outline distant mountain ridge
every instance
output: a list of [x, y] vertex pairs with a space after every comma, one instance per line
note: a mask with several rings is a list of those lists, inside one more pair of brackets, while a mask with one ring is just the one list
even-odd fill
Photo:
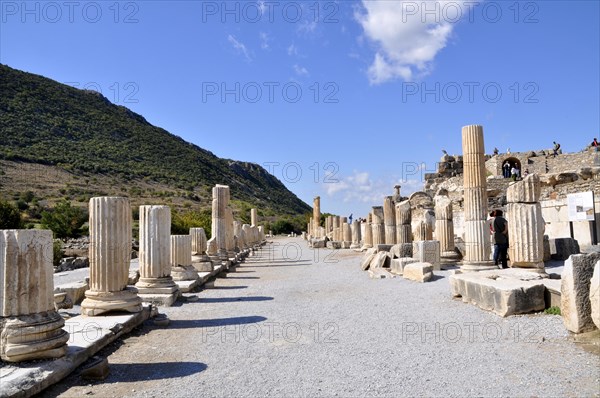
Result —
[[310, 207], [289, 190], [275, 177], [258, 164], [219, 158], [209, 151], [187, 142], [163, 129], [152, 125], [142, 116], [122, 106], [115, 105], [95, 91], [77, 89], [41, 76], [17, 70], [0, 63], [0, 159], [56, 165], [74, 172], [97, 173], [114, 175], [124, 179], [146, 179], [190, 191], [197, 189], [207, 190], [216, 184], [225, 184], [231, 187], [232, 197], [262, 208], [269, 208], [280, 214], [301, 214], [311, 211]]

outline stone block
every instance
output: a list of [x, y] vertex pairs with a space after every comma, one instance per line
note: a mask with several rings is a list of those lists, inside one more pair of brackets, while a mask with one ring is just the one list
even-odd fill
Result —
[[407, 264], [403, 270], [403, 278], [421, 283], [430, 281], [433, 277], [433, 265], [425, 262], [417, 262], [415, 263]]
[[558, 238], [554, 239], [549, 239], [551, 259], [556, 260], [567, 260], [571, 255], [580, 253], [579, 245], [577, 241], [571, 238]]
[[342, 242], [340, 241], [328, 241], [326, 246], [327, 246], [328, 249], [335, 249], [333, 250], [341, 249], [342, 247]]
[[61, 292], [65, 292], [72, 302], [77, 305], [81, 303], [85, 297], [85, 291], [89, 289], [88, 283], [83, 281], [79, 282], [68, 283], [56, 286], [54, 290], [55, 293]]
[[375, 254], [370, 264], [370, 269], [372, 270], [376, 268], [381, 268], [388, 267], [389, 265], [390, 258], [388, 252], [386, 252], [382, 251]]
[[568, 330], [575, 333], [580, 333], [592, 330], [595, 328], [591, 312], [590, 293], [591, 281], [594, 271], [594, 266], [596, 262], [600, 261], [600, 253], [594, 253], [587, 255], [572, 255], [565, 263], [561, 281], [561, 314], [563, 318], [563, 322]]
[[431, 240], [432, 241], [419, 241], [413, 242], [413, 256], [418, 262], [429, 263], [434, 267], [434, 270], [440, 270], [441, 261], [440, 254], [440, 242]]
[[361, 263], [361, 269], [364, 271], [369, 269], [371, 262], [375, 256], [375, 253], [369, 253], [369, 250], [368, 250], [363, 259]]
[[394, 245], [384, 244], [378, 244], [376, 245], [375, 246], [376, 252], [380, 252], [382, 251], [389, 252], [393, 246]]
[[591, 316], [593, 321], [596, 327], [600, 329], [600, 261], [597, 261], [595, 265], [593, 274], [592, 278], [590, 282], [590, 294]]
[[413, 257], [413, 247], [412, 243], [401, 243], [395, 245], [391, 247], [390, 252], [393, 258]]
[[453, 297], [462, 297], [463, 302], [471, 303], [485, 310], [491, 311], [502, 317], [518, 314], [522, 314], [545, 310], [545, 293], [546, 289], [539, 274], [517, 269], [509, 269], [500, 271], [490, 271], [470, 272], [451, 275], [449, 279]]
[[107, 358], [96, 358], [93, 363], [88, 366], [82, 370], [80, 376], [87, 380], [100, 381], [104, 380], [108, 377], [109, 373], [109, 364]]
[[391, 258], [390, 263], [391, 272], [395, 274], [402, 275], [404, 269], [406, 265], [419, 262], [417, 260], [412, 258], [413, 257], [403, 257], [401, 258], [392, 259]]

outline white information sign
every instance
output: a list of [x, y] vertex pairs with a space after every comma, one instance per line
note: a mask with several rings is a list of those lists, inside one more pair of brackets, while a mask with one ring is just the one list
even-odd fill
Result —
[[567, 195], [568, 212], [569, 222], [584, 221], [594, 221], [594, 196], [592, 191], [586, 192], [570, 194]]

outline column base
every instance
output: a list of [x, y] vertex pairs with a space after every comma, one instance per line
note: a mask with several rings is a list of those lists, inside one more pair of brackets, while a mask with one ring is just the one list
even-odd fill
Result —
[[1, 334], [1, 342], [0, 355], [1, 359], [7, 362], [18, 362], [32, 360], [60, 358], [66, 354], [69, 335], [63, 328], [65, 323], [63, 318], [55, 310], [23, 316], [11, 317], [5, 318]]
[[138, 282], [135, 286], [138, 290], [138, 294], [171, 294], [177, 291], [179, 289], [170, 275], [166, 277], [156, 278], [140, 278]]
[[461, 266], [461, 271], [466, 272], [475, 272], [498, 269], [498, 265], [497, 267], [492, 261], [484, 261], [486, 262], [468, 263], [463, 263]]
[[175, 281], [185, 281], [194, 280], [198, 279], [198, 275], [196, 269], [191, 265], [186, 266], [182, 266], [172, 267], [171, 272], [172, 279]]
[[94, 316], [113, 311], [125, 311], [133, 313], [142, 311], [141, 298], [137, 295], [138, 291], [135, 287], [127, 286], [125, 289], [117, 292], [99, 292], [91, 290], [86, 291], [85, 295], [86, 297], [81, 304], [81, 315]]
[[195, 269], [196, 271], [201, 272], [211, 272], [214, 270], [213, 263], [210, 261], [206, 261], [204, 262], [196, 262], [192, 263], [192, 265]]
[[205, 262], [210, 261], [210, 259], [208, 255], [204, 254], [200, 255], [193, 255], [192, 258], [192, 263], [199, 262]]

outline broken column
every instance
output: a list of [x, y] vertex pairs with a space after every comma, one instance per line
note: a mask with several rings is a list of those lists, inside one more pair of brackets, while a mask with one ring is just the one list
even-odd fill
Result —
[[66, 353], [69, 334], [63, 330], [64, 320], [54, 309], [53, 279], [54, 271], [52, 263], [53, 253], [52, 232], [47, 230], [0, 230], [0, 323], [1, 327], [0, 348], [0, 359], [10, 362], [63, 357]]
[[229, 187], [224, 185], [217, 184], [212, 190], [212, 194], [213, 198], [212, 203], [212, 235], [211, 240], [214, 240], [216, 248], [216, 256], [218, 256], [221, 261], [228, 261], [227, 250], [227, 208], [229, 203], [230, 195]]
[[392, 245], [396, 244], [396, 225], [395, 208], [395, 204], [392, 196], [385, 196], [384, 199], [383, 211], [384, 215], [384, 224], [385, 244]]
[[479, 125], [470, 125], [462, 128], [463, 167], [464, 189], [464, 206], [465, 254], [461, 270], [466, 271], [477, 271], [496, 268], [490, 259], [490, 234], [487, 222], [487, 188], [483, 128]]
[[320, 205], [320, 197], [318, 196], [314, 198], [313, 203], [313, 229], [312, 233], [314, 237], [321, 237], [320, 234], [320, 222], [321, 218]]
[[341, 235], [341, 221], [340, 216], [334, 216], [333, 221], [333, 232], [332, 236], [333, 236], [332, 240], [335, 241], [340, 241]]
[[140, 206], [139, 219], [139, 267], [140, 277], [135, 286], [144, 301], [163, 304], [169, 306], [175, 302], [179, 294], [179, 289], [171, 276], [170, 253], [170, 242], [171, 212], [169, 206]]
[[454, 235], [453, 216], [453, 206], [452, 201], [448, 196], [446, 191], [438, 194], [434, 199], [435, 201], [435, 232], [436, 238], [440, 243], [440, 250], [442, 259], [454, 260], [457, 259], [457, 254], [455, 251]]
[[358, 220], [354, 220], [352, 224], [351, 229], [352, 242], [350, 248], [352, 249], [356, 249], [361, 247], [361, 224]]
[[129, 200], [123, 197], [98, 197], [90, 199], [89, 210], [89, 229], [90, 239], [89, 248], [90, 278], [89, 283], [90, 289], [85, 292], [86, 297], [81, 304], [81, 314], [93, 316], [112, 311], [140, 312], [142, 310], [141, 301], [136, 288], [132, 286], [127, 286], [128, 281], [131, 255], [132, 235], [131, 223], [132, 215]]
[[171, 235], [170, 260], [172, 278], [176, 281], [192, 281], [198, 279], [198, 273], [192, 265], [192, 241], [190, 235]]
[[385, 244], [385, 234], [384, 219], [383, 206], [373, 206], [372, 209], [372, 220], [373, 242], [373, 246], [377, 246], [379, 244]]
[[507, 213], [509, 243], [509, 257], [511, 261], [511, 267], [517, 267], [543, 273], [545, 268], [543, 259], [544, 255], [544, 245], [543, 247], [545, 223], [539, 201], [541, 194], [541, 184], [538, 174], [531, 174], [522, 180], [510, 185], [507, 190]]
[[351, 225], [346, 222], [345, 221], [342, 225], [342, 234], [343, 234], [342, 238], [343, 244], [343, 248], [350, 248], [352, 244], [352, 229]]
[[210, 272], [214, 269], [210, 258], [207, 253], [207, 238], [205, 232], [203, 228], [190, 228], [190, 234], [192, 241], [192, 264], [197, 271], [202, 272]]
[[365, 223], [364, 235], [362, 248], [365, 249], [372, 248], [373, 246], [372, 220], [372, 215], [370, 212], [367, 216], [367, 219]]
[[411, 225], [412, 221], [410, 201], [406, 200], [395, 205], [396, 217], [396, 241], [398, 244], [405, 243], [412, 243], [412, 229]]

